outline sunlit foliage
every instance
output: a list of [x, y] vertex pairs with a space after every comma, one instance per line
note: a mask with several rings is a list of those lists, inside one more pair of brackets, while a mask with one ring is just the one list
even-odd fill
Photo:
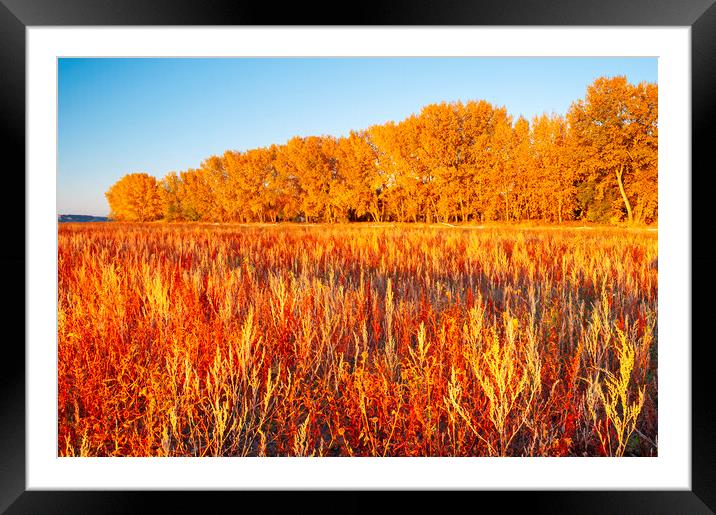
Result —
[[[376, 125], [344, 137], [322, 136], [294, 137], [284, 144], [209, 157], [196, 169], [166, 175], [160, 188], [162, 208], [150, 208], [153, 217], [159, 211], [167, 221], [263, 222], [280, 221], [336, 222], [351, 221], [445, 222], [488, 221], [522, 222], [530, 220], [553, 223], [575, 220], [648, 224], [658, 221], [657, 167], [658, 137], [657, 84], [630, 84], [624, 77], [598, 78], [588, 88], [584, 99], [574, 102], [566, 116], [554, 114], [514, 119], [504, 107], [494, 106], [484, 100], [430, 104], [402, 121]], [[136, 194], [129, 190], [115, 191], [116, 185], [108, 194], [113, 212], [122, 220], [139, 220]]]
[[609, 215], [620, 217], [622, 209], [626, 211], [628, 222], [656, 219], [657, 191], [658, 92], [655, 84], [644, 83], [636, 85], [629, 84], [624, 76], [609, 79], [601, 77], [588, 87], [586, 98], [573, 104], [567, 117], [573, 141], [573, 155], [584, 173], [584, 184], [593, 185], [595, 201], [613, 199], [607, 206]]
[[[110, 218], [121, 221], [135, 221], [140, 222], [153, 221], [162, 217], [166, 202], [160, 193], [157, 180], [151, 175], [144, 173], [133, 173], [125, 176], [112, 186], [106, 194], [110, 209]], [[178, 187], [176, 187], [175, 195], [178, 195]], [[173, 178], [169, 177], [167, 183]]]

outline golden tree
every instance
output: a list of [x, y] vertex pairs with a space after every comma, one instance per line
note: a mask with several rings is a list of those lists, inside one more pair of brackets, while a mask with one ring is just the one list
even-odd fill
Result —
[[160, 184], [159, 191], [162, 203], [164, 219], [168, 221], [185, 220], [183, 205], [185, 197], [185, 187], [179, 176], [176, 172], [169, 172], [162, 180]]
[[381, 195], [385, 211], [395, 219], [402, 222], [410, 221], [416, 222], [422, 205], [425, 199], [424, 186], [427, 172], [424, 165], [418, 155], [418, 138], [417, 117], [413, 115], [398, 124], [390, 122], [383, 125], [370, 127], [370, 136], [378, 151], [380, 172], [385, 186]]
[[567, 123], [563, 117], [555, 114], [549, 115], [544, 114], [533, 119], [531, 130], [532, 148], [533, 184], [531, 188], [537, 212], [542, 219], [560, 222], [569, 217], [575, 206], [574, 169], [570, 162], [570, 150], [567, 144]]
[[521, 115], [515, 122], [510, 143], [509, 162], [506, 171], [509, 178], [506, 195], [509, 200], [510, 214], [509, 219], [519, 221], [525, 218], [530, 218], [532, 196], [536, 186], [532, 173], [531, 144], [529, 122]]
[[199, 220], [213, 220], [213, 215], [212, 208], [215, 204], [214, 200], [215, 194], [204, 170], [198, 169], [190, 169], [180, 174], [184, 194], [182, 202], [182, 207], [183, 217], [188, 220], [194, 221]]
[[110, 206], [110, 219], [122, 221], [136, 221], [140, 222], [153, 221], [161, 218], [163, 214], [163, 206], [160, 194], [158, 181], [151, 175], [144, 173], [132, 173], [125, 176], [112, 186], [105, 194]]
[[416, 121], [417, 139], [416, 157], [423, 165], [422, 183], [424, 187], [424, 210], [426, 221], [430, 222], [437, 217], [446, 220], [455, 212], [463, 190], [463, 162], [465, 157], [463, 127], [464, 107], [461, 102], [433, 104], [424, 107]]
[[506, 108], [496, 108], [484, 100], [470, 101], [465, 104], [465, 109], [463, 125], [463, 134], [465, 154], [463, 161], [462, 168], [465, 172], [462, 178], [464, 186], [461, 194], [457, 197], [461, 216], [463, 221], [467, 220], [470, 212], [476, 219], [483, 220], [491, 211], [489, 205], [493, 197], [491, 189], [491, 173], [494, 159], [498, 152], [495, 142], [495, 131], [497, 126], [503, 124], [508, 117]]
[[573, 103], [568, 113], [568, 118], [575, 148], [587, 174], [586, 180], [596, 182], [603, 189], [616, 185], [630, 224], [634, 221], [633, 203], [642, 191], [634, 192], [629, 182], [644, 169], [654, 171], [652, 181], [655, 187], [658, 120], [656, 85], [641, 84], [634, 86], [623, 75], [611, 78], [598, 78], [588, 87], [585, 99]]
[[381, 182], [377, 167], [377, 156], [374, 149], [369, 143], [365, 133], [351, 131], [348, 137], [338, 139], [336, 143], [336, 154], [338, 178], [331, 186], [331, 195], [337, 208], [344, 218], [349, 218], [351, 214], [356, 218], [368, 215], [375, 221], [379, 220], [378, 192], [381, 186]]

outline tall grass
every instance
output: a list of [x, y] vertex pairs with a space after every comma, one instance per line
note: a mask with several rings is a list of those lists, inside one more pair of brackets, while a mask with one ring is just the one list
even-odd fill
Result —
[[72, 456], [649, 456], [657, 452], [657, 237], [654, 233], [612, 229], [594, 230], [341, 225], [317, 226], [138, 225], [133, 224], [61, 224], [58, 253], [58, 454]]

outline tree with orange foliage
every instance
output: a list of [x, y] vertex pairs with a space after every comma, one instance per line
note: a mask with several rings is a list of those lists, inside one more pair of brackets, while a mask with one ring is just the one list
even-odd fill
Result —
[[282, 177], [283, 189], [295, 197], [295, 202], [291, 202], [305, 221], [333, 221], [334, 207], [331, 203], [330, 194], [331, 183], [335, 180], [336, 174], [334, 152], [335, 142], [333, 138], [313, 136], [309, 137], [294, 137], [285, 145], [280, 148], [276, 161], [277, 168]]
[[536, 186], [532, 169], [530, 128], [529, 123], [524, 117], [520, 116], [515, 123], [513, 128], [509, 151], [509, 162], [507, 168], [509, 179], [508, 189], [511, 194], [512, 200], [510, 204], [510, 219], [517, 221], [532, 218], [532, 199]]
[[192, 221], [205, 220], [212, 220], [215, 193], [207, 178], [207, 174], [204, 170], [198, 169], [189, 169], [189, 170], [181, 172], [180, 177], [183, 188], [182, 205], [182, 215], [183, 219]]
[[369, 216], [375, 221], [379, 219], [378, 193], [381, 183], [377, 167], [377, 157], [376, 153], [369, 143], [365, 133], [351, 131], [348, 137], [338, 139], [336, 143], [336, 164], [338, 172], [338, 180], [332, 184], [331, 193], [341, 217], [345, 219], [354, 219]]
[[107, 191], [105, 195], [110, 205], [110, 218], [119, 221], [135, 221], [142, 222], [158, 220], [163, 216], [163, 206], [156, 178], [145, 173], [133, 173], [124, 176]]
[[627, 194], [635, 198], [634, 215], [634, 221], [638, 223], [653, 222], [658, 218], [658, 88], [656, 84], [646, 83], [641, 83], [633, 87], [633, 95], [630, 109], [635, 119], [639, 120], [646, 130], [639, 125], [632, 126], [638, 132], [635, 138], [636, 142], [632, 151], [632, 172], [631, 181], [625, 187]]
[[421, 181], [424, 186], [423, 209], [426, 221], [430, 222], [437, 218], [447, 220], [456, 210], [464, 187], [462, 174], [464, 170], [462, 166], [465, 157], [463, 127], [464, 107], [461, 102], [448, 104], [444, 102], [440, 104], [432, 104], [423, 108], [416, 120], [417, 142], [415, 153], [418, 160], [422, 163], [424, 172]]
[[168, 221], [182, 220], [181, 211], [181, 191], [182, 185], [177, 172], [170, 172], [159, 182], [159, 192], [161, 200], [163, 212], [163, 218]]
[[569, 217], [575, 206], [574, 170], [570, 162], [570, 149], [567, 144], [567, 124], [565, 119], [561, 116], [554, 114], [550, 116], [544, 114], [534, 118], [531, 129], [532, 149], [533, 183], [531, 188], [534, 192], [534, 199], [536, 209], [541, 219], [560, 222]]
[[496, 127], [502, 124], [508, 116], [505, 108], [496, 108], [484, 100], [466, 102], [463, 123], [464, 155], [461, 166], [463, 171], [461, 179], [463, 187], [457, 197], [460, 215], [463, 221], [467, 220], [470, 214], [477, 220], [483, 220], [490, 217], [492, 209], [489, 207], [494, 197], [491, 184], [493, 164], [499, 149], [495, 143], [495, 135]]
[[229, 183], [229, 175], [227, 171], [228, 166], [227, 159], [231, 152], [227, 151], [224, 156], [213, 155], [203, 161], [200, 166], [199, 172], [202, 182], [209, 189], [205, 200], [211, 200], [204, 205], [207, 210], [204, 218], [215, 221], [226, 222], [231, 221], [234, 217], [238, 202], [236, 196]]
[[416, 222], [425, 198], [426, 170], [417, 153], [418, 145], [416, 124], [418, 119], [414, 115], [397, 124], [390, 122], [383, 125], [370, 127], [370, 136], [377, 149], [380, 173], [383, 178], [384, 187], [381, 196], [386, 214], [398, 221], [403, 222], [411, 221]]
[[488, 174], [487, 187], [488, 198], [484, 210], [485, 215], [488, 220], [498, 220], [502, 218], [506, 221], [510, 221], [511, 203], [513, 199], [513, 194], [516, 184], [513, 172], [512, 148], [514, 135], [511, 116], [507, 115], [497, 119], [494, 128], [490, 142], [490, 149], [487, 153], [490, 165]]
[[[617, 187], [630, 224], [634, 222], [633, 204], [641, 195], [641, 191], [634, 192], [630, 182], [644, 170], [656, 170], [658, 122], [656, 85], [643, 84], [631, 85], [623, 75], [611, 78], [598, 78], [588, 87], [585, 99], [573, 103], [568, 113], [568, 118], [575, 148], [587, 175], [586, 180], [595, 182], [602, 188]], [[652, 182], [656, 185], [654, 172]]]

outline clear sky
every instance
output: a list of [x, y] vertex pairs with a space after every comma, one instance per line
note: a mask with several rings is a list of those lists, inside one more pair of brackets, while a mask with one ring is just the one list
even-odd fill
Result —
[[58, 141], [57, 214], [107, 215], [109, 209], [103, 193], [124, 174], [142, 171], [161, 178], [168, 172], [195, 168], [210, 155], [284, 142], [296, 135], [340, 135], [390, 120], [399, 121], [429, 103], [482, 98], [498, 106], [505, 106], [512, 115], [530, 118], [541, 113], [565, 113], [573, 100], [583, 98], [587, 85], [600, 76], [626, 75], [630, 82], [657, 82], [657, 58], [297, 58], [169, 59], [61, 58], [58, 62]]

